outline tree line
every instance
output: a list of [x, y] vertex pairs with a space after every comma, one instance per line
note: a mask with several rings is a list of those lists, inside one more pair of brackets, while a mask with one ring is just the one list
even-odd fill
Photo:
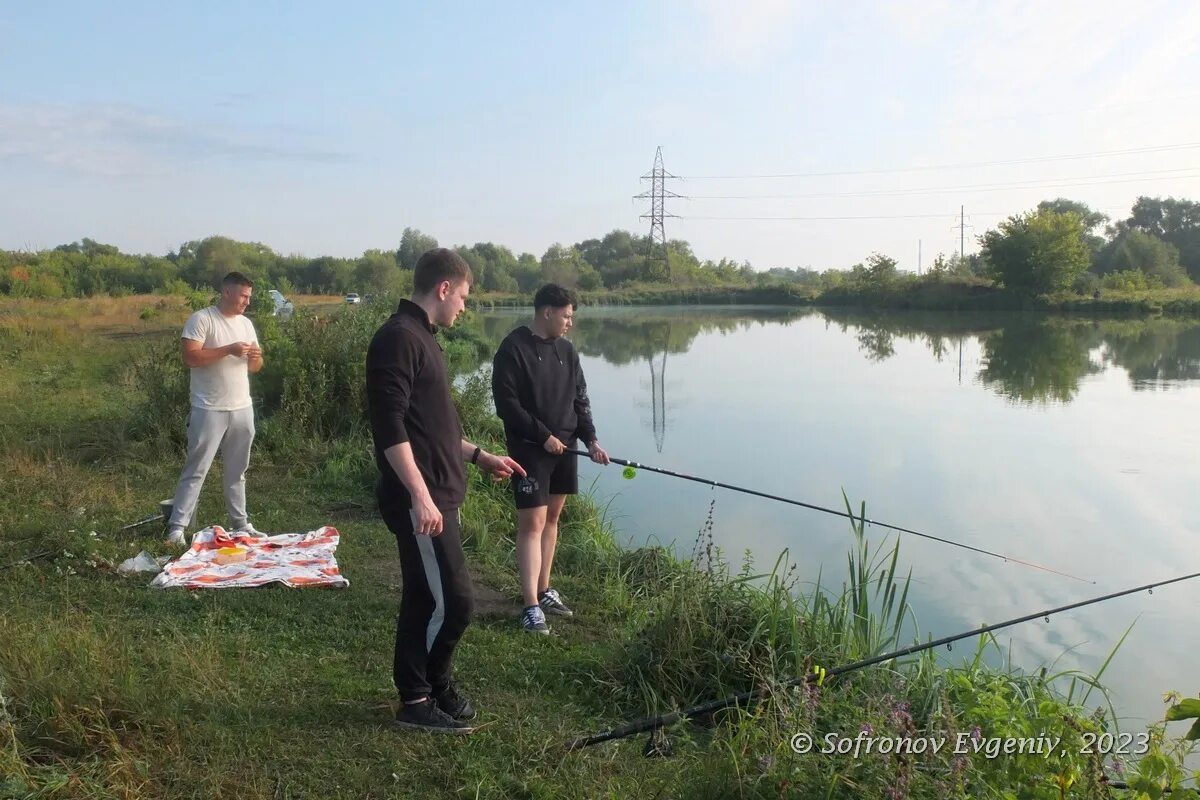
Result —
[[[412, 288], [412, 269], [421, 253], [439, 244], [437, 239], [411, 227], [404, 229], [396, 250], [369, 249], [357, 258], [311, 257], [279, 254], [263, 244], [215, 236], [188, 242], [164, 256], [121, 253], [117, 247], [88, 239], [36, 252], [0, 250], [0, 294], [19, 297], [82, 297], [100, 294], [181, 293], [212, 288], [226, 273], [237, 270], [280, 291], [322, 294], [404, 292]], [[753, 283], [757, 275], [748, 263], [699, 261], [686, 241], [670, 241], [669, 273], [661, 264], [661, 259], [648, 257], [649, 238], [618, 229], [598, 239], [589, 239], [572, 245], [552, 244], [540, 258], [532, 253], [517, 254], [505, 246], [489, 242], [454, 247], [471, 265], [478, 289], [491, 292], [530, 293], [548, 281], [587, 291], [638, 284], [724, 285]]]
[[[1188, 286], [1200, 280], [1200, 203], [1182, 199], [1139, 197], [1127, 218], [1114, 221], [1084, 204], [1062, 198], [1042, 202], [1032, 211], [1011, 217], [979, 237], [979, 254], [938, 256], [923, 281], [969, 280], [1032, 295], [1065, 290], [1089, 293], [1101, 289], [1146, 289]], [[80, 297], [100, 294], [177, 293], [211, 289], [225, 273], [236, 270], [286, 293], [405, 292], [411, 288], [412, 269], [421, 253], [439, 244], [436, 237], [405, 227], [396, 250], [370, 249], [357, 258], [281, 255], [265, 245], [217, 236], [187, 242], [165, 256], [124, 254], [117, 247], [88, 239], [36, 252], [0, 250], [0, 294], [18, 297]], [[470, 263], [482, 291], [527, 295], [547, 281], [591, 292], [639, 286], [794, 286], [819, 294], [832, 289], [883, 288], [917, 277], [900, 272], [897, 260], [877, 252], [848, 269], [774, 268], [756, 271], [749, 262], [699, 260], [685, 240], [670, 240], [666, 259], [651, 253], [648, 237], [616, 229], [600, 238], [550, 246], [541, 257], [487, 241], [455, 248]]]

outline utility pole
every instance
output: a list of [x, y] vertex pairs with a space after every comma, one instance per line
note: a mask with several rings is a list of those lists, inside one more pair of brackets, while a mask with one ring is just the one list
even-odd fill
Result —
[[922, 240], [919, 239], [918, 246], [918, 276], [922, 275]]
[[959, 251], [961, 260], [965, 263], [965, 205], [960, 205], [960, 249]]
[[652, 172], [642, 176], [640, 180], [651, 180], [651, 191], [634, 195], [635, 199], [648, 199], [652, 202], [649, 212], [640, 216], [641, 219], [651, 219], [649, 243], [648, 262], [651, 268], [652, 277], [670, 279], [672, 278], [664, 224], [664, 217], [678, 217], [665, 211], [665, 202], [666, 198], [680, 198], [681, 196], [666, 189], [666, 180], [679, 178], [667, 172], [663, 165], [661, 146], [658, 146]]

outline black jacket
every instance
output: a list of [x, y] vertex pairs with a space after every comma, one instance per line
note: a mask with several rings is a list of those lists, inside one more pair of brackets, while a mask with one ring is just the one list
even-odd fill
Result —
[[492, 383], [493, 397], [498, 415], [504, 423], [506, 437], [509, 442], [530, 442], [540, 445], [552, 434], [565, 443], [577, 438], [589, 445], [597, 439], [584, 377], [576, 350], [566, 338], [543, 339], [523, 325], [509, 334], [500, 345], [493, 362]]
[[436, 330], [424, 310], [410, 301], [403, 299], [395, 313], [378, 330], [368, 348], [366, 362], [366, 389], [376, 460], [380, 475], [378, 493], [381, 506], [388, 504], [400, 508], [411, 508], [412, 499], [384, 454], [389, 447], [406, 442], [411, 443], [414, 459], [436, 506], [444, 511], [460, 507], [466, 495], [466, 471], [461, 449], [462, 427], [450, 393], [450, 385], [441, 347], [434, 335]]

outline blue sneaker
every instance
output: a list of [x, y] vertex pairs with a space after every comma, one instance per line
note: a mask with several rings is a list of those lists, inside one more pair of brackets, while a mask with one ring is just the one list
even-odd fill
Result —
[[565, 617], [573, 617], [573, 611], [564, 604], [557, 590], [549, 588], [539, 595], [539, 604], [545, 613]]
[[540, 606], [534, 605], [524, 609], [521, 618], [521, 624], [523, 629], [528, 632], [546, 635], [550, 634], [550, 629], [546, 622], [546, 618]]

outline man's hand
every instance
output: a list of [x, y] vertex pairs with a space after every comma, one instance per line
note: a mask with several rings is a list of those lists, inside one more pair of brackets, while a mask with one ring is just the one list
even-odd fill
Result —
[[434, 504], [430, 496], [426, 494], [420, 498], [414, 498], [412, 512], [415, 518], [414, 523], [414, 533], [421, 535], [438, 536], [443, 532], [443, 515]]
[[605, 465], [610, 464], [610, 459], [606, 451], [600, 445], [598, 441], [594, 441], [589, 445], [588, 450], [591, 460], [598, 464]]
[[250, 343], [249, 349], [247, 350], [246, 357], [251, 360], [262, 360], [262, 351], [261, 346], [255, 343]]
[[553, 435], [550, 435], [543, 444], [544, 449], [548, 452], [555, 455], [561, 455], [566, 449], [566, 448], [562, 441]]
[[243, 358], [247, 357], [249, 353], [254, 346], [252, 343], [244, 342], [238, 342], [226, 346], [225, 348], [227, 355], [231, 355], [236, 357]]
[[495, 482], [511, 477], [515, 473], [523, 477], [527, 476], [526, 472], [519, 463], [510, 457], [496, 455], [483, 451], [476, 462], [478, 467], [489, 474]]

